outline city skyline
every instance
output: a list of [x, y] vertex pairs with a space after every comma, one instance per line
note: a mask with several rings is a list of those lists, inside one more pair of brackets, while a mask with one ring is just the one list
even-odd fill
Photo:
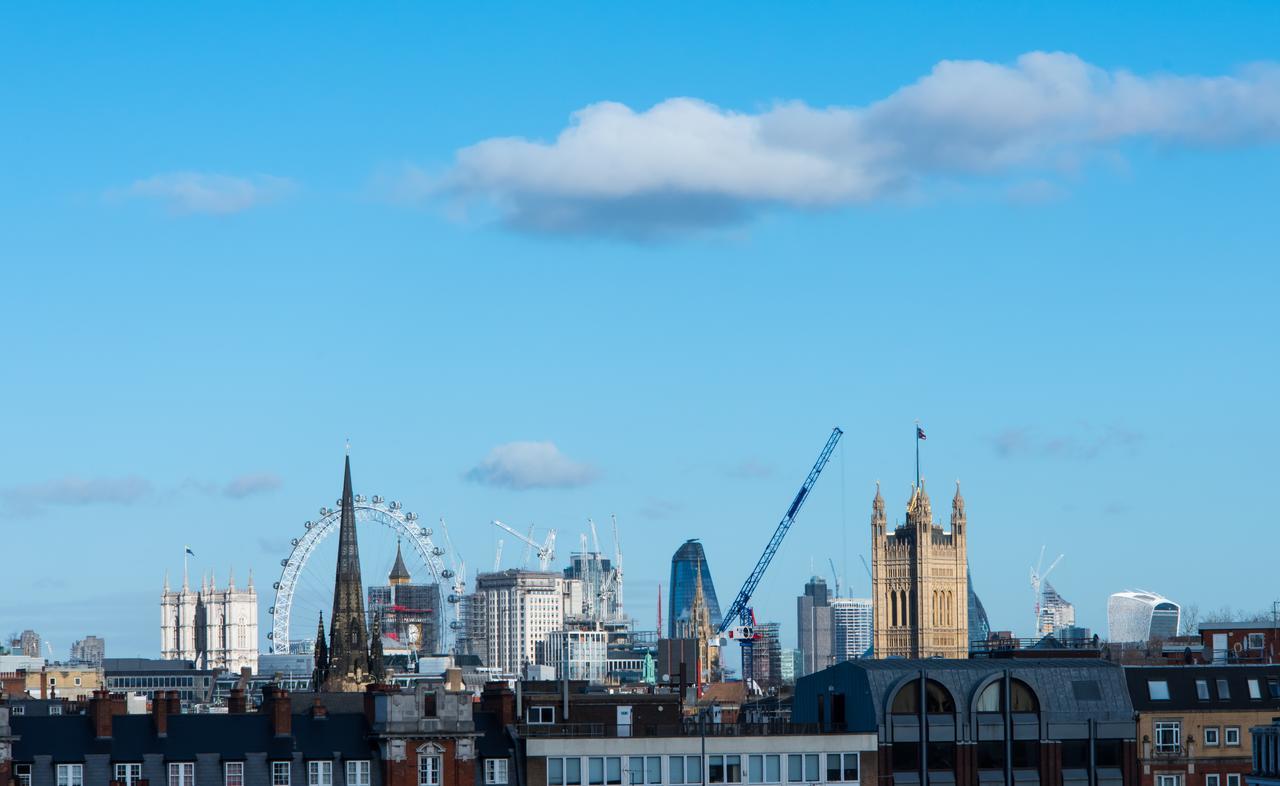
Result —
[[[25, 77], [8, 86], [9, 144], [0, 146], [0, 254], [6, 274], [6, 450], [0, 453], [0, 527], [9, 595], [0, 601], [0, 633], [35, 629], [60, 657], [90, 633], [106, 640], [108, 656], [157, 654], [157, 589], [191, 546], [193, 574], [255, 571], [262, 622], [291, 540], [335, 498], [332, 468], [350, 438], [360, 493], [399, 500], [431, 527], [443, 516], [470, 573], [491, 566], [499, 536], [490, 520], [559, 530], [558, 570], [587, 524], [616, 514], [626, 561], [626, 611], [651, 630], [672, 554], [689, 537], [703, 542], [721, 600], [732, 599], [803, 478], [817, 442], [836, 424], [847, 433], [755, 597], [758, 620], [781, 623], [784, 646], [794, 642], [794, 599], [813, 574], [867, 598], [871, 502], [879, 480], [893, 525], [915, 479], [914, 422], [923, 424], [922, 476], [940, 502], [959, 478], [969, 507], [969, 567], [994, 629], [1028, 633], [1035, 611], [1026, 571], [1040, 549], [1066, 554], [1052, 582], [1075, 605], [1077, 625], [1105, 632], [1108, 595], [1142, 588], [1201, 610], [1269, 604], [1265, 547], [1182, 571], [1190, 553], [1224, 554], [1228, 496], [1270, 481], [1276, 392], [1272, 187], [1280, 174], [1280, 76], [1273, 44], [1280, 8], [1241, 3], [1231, 15], [1145, 3], [1029, 9], [1021, 6], [776, 10], [762, 4], [624, 9], [505, 8], [500, 25], [485, 10], [299, 11], [234, 3], [206, 10], [85, 8], [59, 19], [34, 6], [0, 10], [0, 67]], [[508, 541], [505, 566], [520, 565], [522, 547]], [[373, 581], [391, 566], [364, 566]]]

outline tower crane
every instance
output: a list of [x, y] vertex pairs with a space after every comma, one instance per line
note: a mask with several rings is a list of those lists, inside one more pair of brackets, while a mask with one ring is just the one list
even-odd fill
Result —
[[728, 633], [728, 637], [740, 641], [742, 656], [742, 675], [744, 683], [750, 688], [754, 681], [752, 653], [754, 642], [759, 636], [755, 629], [754, 610], [749, 606], [752, 596], [759, 583], [834, 450], [843, 433], [840, 427], [835, 427], [821, 453], [777, 527], [754, 568], [742, 586], [716, 632], [717, 637]]
[[832, 573], [834, 584], [835, 598], [841, 598], [840, 589], [840, 576], [835, 567], [833, 559], [829, 557], [828, 560]]
[[547, 571], [551, 563], [555, 558], [555, 548], [556, 532], [554, 528], [548, 530], [548, 534], [544, 543], [540, 544], [498, 520], [493, 520], [491, 523], [535, 549], [540, 565], [540, 570]]
[[623, 555], [618, 532], [618, 528], [615, 514], [611, 514], [611, 519], [615, 556], [613, 571], [614, 601], [616, 609], [620, 618], [625, 618], [625, 613], [623, 603]]
[[498, 538], [496, 542], [493, 568], [493, 572], [497, 572], [500, 570], [501, 560], [504, 544], [504, 540], [502, 538]]

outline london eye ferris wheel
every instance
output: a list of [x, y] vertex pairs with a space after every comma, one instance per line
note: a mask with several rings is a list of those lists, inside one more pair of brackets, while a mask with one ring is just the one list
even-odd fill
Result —
[[[410, 610], [429, 621], [434, 641], [416, 641], [420, 633], [416, 626], [406, 636], [405, 646], [449, 649], [453, 632], [459, 628], [458, 605], [465, 592], [465, 567], [453, 550], [443, 519], [438, 533], [431, 527], [422, 525], [417, 514], [404, 509], [401, 503], [376, 496], [353, 495], [353, 509], [359, 541], [361, 572], [366, 598], [366, 615], [372, 615], [374, 607], [392, 587], [383, 587], [398, 559], [413, 577], [414, 586], [434, 590], [425, 596], [437, 599], [435, 603], [414, 602], [415, 606], [437, 606]], [[306, 652], [315, 638], [318, 619], [328, 618], [333, 598], [338, 537], [342, 503], [339, 498], [335, 508], [320, 507], [317, 519], [305, 521], [300, 535], [292, 539], [290, 555], [280, 560], [281, 575], [273, 585], [275, 596], [271, 608], [270, 653]], [[405, 610], [388, 602], [387, 608]]]

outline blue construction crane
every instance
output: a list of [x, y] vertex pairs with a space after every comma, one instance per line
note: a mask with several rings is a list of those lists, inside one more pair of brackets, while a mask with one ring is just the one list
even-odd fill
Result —
[[811, 490], [828, 461], [843, 433], [841, 428], [835, 427], [817, 460], [779, 524], [752, 572], [742, 586], [716, 632], [718, 638], [737, 621], [739, 625], [730, 632], [729, 637], [739, 641], [742, 653], [742, 676], [749, 689], [754, 678], [752, 655], [754, 642], [757, 638], [753, 609], [749, 605], [754, 592]]

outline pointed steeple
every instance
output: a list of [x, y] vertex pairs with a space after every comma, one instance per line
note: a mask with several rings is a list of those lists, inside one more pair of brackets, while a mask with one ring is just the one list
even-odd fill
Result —
[[169, 573], [168, 569], [165, 569], [163, 590], [166, 595], [170, 592]]
[[932, 518], [930, 498], [925, 488], [923, 479], [919, 485], [912, 488], [912, 495], [907, 507], [907, 526], [912, 527], [921, 527], [926, 528], [932, 526]]
[[235, 591], [234, 568], [230, 566], [228, 573], [228, 590], [233, 592]]
[[402, 555], [400, 542], [398, 539], [395, 562], [388, 578], [391, 585], [396, 586], [407, 583], [412, 579], [406, 567]]
[[373, 619], [371, 628], [370, 639], [369, 673], [375, 683], [382, 683], [385, 678], [385, 671], [383, 655], [381, 623], [381, 614], [376, 614]]
[[339, 541], [329, 644], [329, 681], [332, 688], [342, 690], [352, 690], [367, 682], [369, 671], [368, 633], [366, 629], [354, 503], [349, 454], [345, 459], [343, 490], [341, 502]]
[[328, 669], [329, 653], [325, 638], [323, 619], [323, 612], [319, 612], [317, 635], [313, 652], [314, 660], [312, 687], [313, 692], [320, 692], [328, 678]]
[[951, 527], [952, 533], [962, 533], [967, 522], [965, 508], [965, 502], [960, 489], [960, 482], [957, 478], [955, 495], [952, 502]]
[[875, 495], [873, 499], [873, 512], [871, 521], [873, 528], [881, 532], [886, 525], [885, 501], [882, 495], [879, 481], [877, 481]]

